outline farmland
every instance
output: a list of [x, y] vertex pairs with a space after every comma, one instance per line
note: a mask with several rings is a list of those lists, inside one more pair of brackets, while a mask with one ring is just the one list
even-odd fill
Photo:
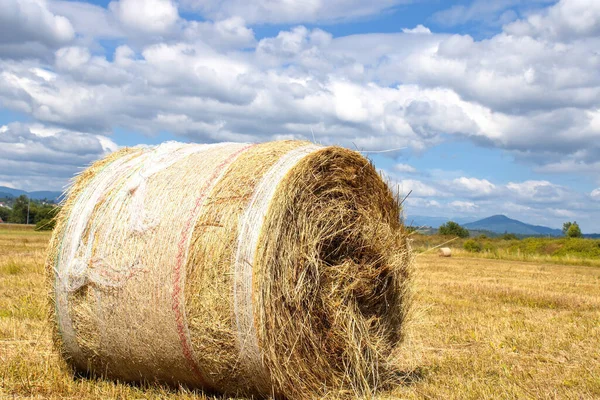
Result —
[[[532, 253], [527, 256], [510, 256], [510, 244], [506, 244], [506, 252], [494, 244], [496, 251], [472, 253], [461, 250], [460, 244], [452, 258], [438, 258], [434, 251], [417, 255], [416, 276], [416, 304], [410, 337], [401, 356], [405, 367], [397, 386], [380, 394], [381, 398], [427, 399], [432, 398], [600, 398], [600, 269], [592, 256], [565, 257]], [[148, 385], [136, 386], [108, 381], [73, 377], [52, 349], [50, 324], [46, 318], [46, 311], [43, 267], [45, 247], [51, 234], [0, 224], [0, 397], [61, 398], [206, 398], [201, 392]], [[421, 238], [414, 245], [421, 251], [433, 244], [424, 241], [435, 239]]]
[[[429, 251], [437, 246], [442, 245], [450, 247], [454, 255], [482, 258], [517, 261], [528, 261], [557, 264], [561, 265], [592, 266], [600, 267], [600, 240], [596, 239], [572, 238], [552, 238], [530, 237], [522, 239], [516, 239], [490, 238], [482, 235], [471, 238], [454, 238], [450, 236], [411, 234], [413, 249], [419, 253]], [[471, 246], [465, 246], [465, 242]]]

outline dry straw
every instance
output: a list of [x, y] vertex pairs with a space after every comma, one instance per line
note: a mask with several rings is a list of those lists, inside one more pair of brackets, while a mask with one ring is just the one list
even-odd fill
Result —
[[187, 145], [171, 142], [155, 147], [138, 147], [121, 150], [98, 162], [78, 176], [69, 191], [52, 239], [47, 262], [57, 343], [66, 359], [78, 370], [127, 381], [153, 381], [187, 385], [228, 394], [284, 397], [292, 399], [369, 396], [395, 376], [409, 308], [412, 258], [400, 216], [400, 205], [369, 161], [356, 152], [337, 147], [324, 147], [294, 140], [253, 145], [228, 143], [208, 145]]

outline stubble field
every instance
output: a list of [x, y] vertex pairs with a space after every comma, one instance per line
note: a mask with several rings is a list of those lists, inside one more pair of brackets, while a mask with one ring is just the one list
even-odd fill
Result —
[[[563, 265], [464, 257], [440, 258], [433, 254], [417, 255], [416, 308], [411, 327], [411, 338], [405, 345], [403, 382], [390, 391], [381, 393], [380, 398], [436, 399], [535, 398], [600, 399], [600, 268], [592, 266]], [[50, 234], [0, 224], [0, 398], [119, 398], [123, 399], [162, 398], [205, 399], [203, 392], [147, 385], [137, 386], [109, 381], [74, 377], [52, 349], [50, 324], [47, 320], [43, 267], [46, 247]]]

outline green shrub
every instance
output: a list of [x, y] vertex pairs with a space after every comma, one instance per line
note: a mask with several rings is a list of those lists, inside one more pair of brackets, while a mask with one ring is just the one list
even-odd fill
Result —
[[567, 240], [563, 240], [563, 245], [555, 251], [554, 250], [553, 255], [558, 256], [574, 256], [590, 258], [596, 258], [600, 257], [600, 241], [591, 239], [576, 238], [572, 238]]
[[463, 238], [469, 237], [469, 231], [465, 228], [461, 226], [457, 223], [452, 221], [448, 221], [448, 222], [444, 224], [439, 227], [439, 233], [442, 235], [450, 235], [457, 236]]
[[583, 237], [582, 233], [579, 226], [575, 221], [574, 223], [570, 225], [566, 233], [566, 236], [570, 238], [579, 238]]
[[471, 239], [464, 242], [463, 247], [466, 251], [473, 252], [481, 252], [483, 248], [483, 246], [478, 242], [474, 240]]
[[512, 233], [506, 233], [499, 237], [503, 240], [519, 240], [518, 236]]
[[412, 233], [416, 231], [417, 231], [418, 227], [414, 226], [405, 226], [405, 229], [407, 233]]
[[497, 248], [493, 242], [489, 240], [487, 240], [481, 245], [483, 246], [483, 250], [487, 252], [497, 252], [498, 249]]

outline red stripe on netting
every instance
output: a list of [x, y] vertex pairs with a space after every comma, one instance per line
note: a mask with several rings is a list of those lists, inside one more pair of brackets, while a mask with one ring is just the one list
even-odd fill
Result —
[[194, 358], [192, 346], [187, 334], [187, 328], [184, 315], [185, 311], [181, 301], [182, 294], [181, 279], [181, 272], [186, 256], [186, 246], [194, 225], [194, 220], [208, 195], [208, 192], [216, 182], [223, 170], [227, 167], [243, 152], [254, 145], [248, 145], [236, 151], [229, 156], [217, 166], [208, 180], [203, 186], [188, 219], [185, 224], [178, 246], [178, 252], [174, 269], [172, 301], [172, 308], [175, 314], [178, 334], [179, 336], [183, 354], [190, 367], [204, 388], [209, 388], [207, 383]]

